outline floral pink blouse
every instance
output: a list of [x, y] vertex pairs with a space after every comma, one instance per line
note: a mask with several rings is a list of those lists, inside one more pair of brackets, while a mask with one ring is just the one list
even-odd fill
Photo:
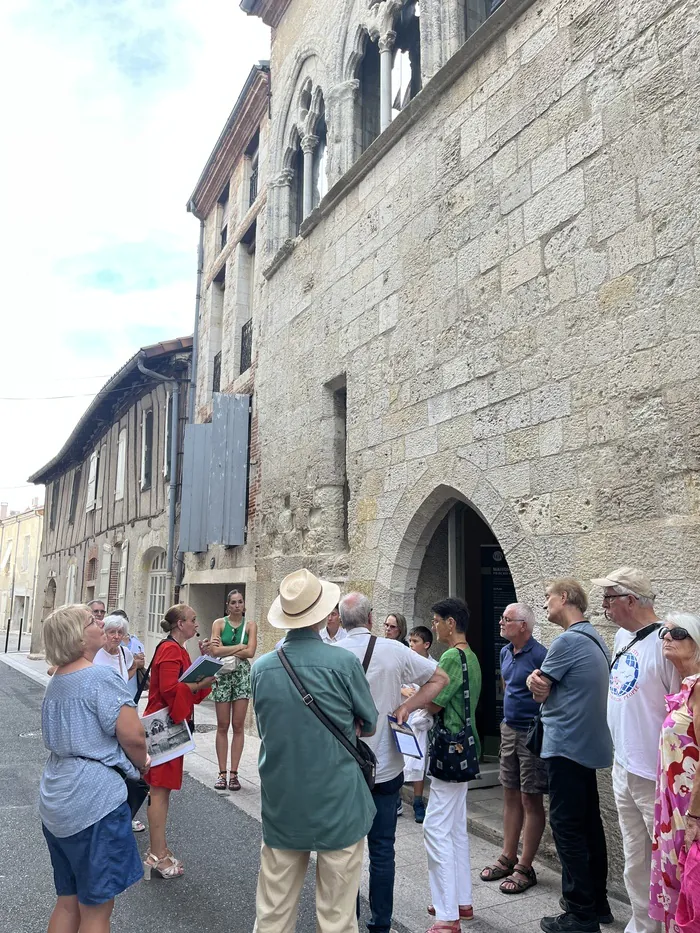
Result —
[[699, 678], [700, 674], [683, 679], [680, 694], [666, 696], [668, 714], [662, 726], [659, 751], [652, 851], [650, 901], [649, 916], [663, 922], [666, 933], [681, 933], [676, 917], [684, 859], [685, 816], [688, 811], [700, 751], [695, 733], [689, 699]]

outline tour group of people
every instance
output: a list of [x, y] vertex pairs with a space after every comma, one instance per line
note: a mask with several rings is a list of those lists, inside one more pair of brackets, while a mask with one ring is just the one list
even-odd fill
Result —
[[[165, 634], [146, 669], [144, 651], [122, 610], [107, 614], [102, 602], [57, 608], [44, 622], [45, 651], [52, 673], [42, 708], [43, 738], [50, 753], [40, 784], [40, 814], [53, 868], [57, 899], [49, 927], [50, 933], [108, 933], [115, 896], [143, 877], [172, 880], [184, 875], [184, 861], [167, 846], [166, 827], [171, 793], [182, 786], [183, 756], [152, 766], [136, 707], [142, 691], [148, 689], [147, 715], [167, 707], [173, 722], [192, 721], [195, 706], [211, 694], [216, 706], [217, 791], [237, 791], [247, 705], [252, 700], [259, 734], [263, 840], [256, 903], [256, 933], [291, 933], [311, 851], [316, 853], [316, 904], [318, 933], [358, 933], [360, 881], [365, 843], [369, 854], [369, 933], [390, 933], [392, 926], [396, 828], [404, 782], [414, 783], [413, 818], [423, 825], [431, 898], [427, 933], [457, 933], [474, 915], [467, 815], [468, 782], [478, 775], [480, 744], [475, 715], [481, 692], [480, 663], [469, 645], [469, 610], [464, 600], [448, 597], [432, 605], [432, 625], [411, 628], [401, 612], [390, 612], [377, 638], [370, 600], [302, 569], [284, 577], [267, 619], [285, 634], [275, 648], [251, 663], [257, 649], [257, 626], [245, 617], [244, 593], [233, 590], [200, 651], [224, 661], [220, 674], [189, 685], [178, 680], [191, 661], [186, 644], [198, 636], [195, 610], [183, 604], [170, 607], [160, 624]], [[544, 796], [549, 795], [549, 820], [562, 872], [561, 913], [540, 920], [544, 933], [596, 933], [613, 919], [607, 894], [608, 861], [596, 772], [610, 767], [625, 858], [624, 880], [633, 911], [625, 933], [697, 933], [700, 929], [700, 783], [694, 780], [700, 753], [700, 702], [693, 690], [700, 675], [700, 617], [686, 612], [656, 617], [652, 584], [640, 569], [623, 567], [595, 580], [607, 620], [617, 626], [613, 654], [587, 617], [588, 597], [575, 578], [556, 578], [545, 588], [546, 619], [563, 630], [548, 648], [536, 640], [534, 608], [521, 602], [506, 606], [500, 619], [503, 713], [499, 778], [504, 790], [502, 853], [478, 874], [482, 883], [497, 883], [504, 894], [518, 896], [538, 883], [534, 862], [546, 823]], [[137, 815], [147, 794], [149, 845], [143, 860], [133, 834], [147, 830]], [[402, 755], [395, 735], [410, 725], [419, 754]], [[443, 650], [437, 661], [430, 655], [434, 637]]]

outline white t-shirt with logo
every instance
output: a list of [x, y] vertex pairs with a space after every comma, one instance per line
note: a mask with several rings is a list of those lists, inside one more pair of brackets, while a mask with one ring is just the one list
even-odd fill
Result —
[[[656, 780], [658, 751], [661, 726], [667, 714], [664, 696], [680, 692], [681, 678], [672, 663], [663, 657], [661, 641], [656, 630], [646, 637], [636, 643], [614, 663], [610, 675], [607, 718], [614, 745], [615, 760], [628, 772], [650, 780]], [[624, 629], [617, 629], [613, 657], [633, 640], [635, 634]]]

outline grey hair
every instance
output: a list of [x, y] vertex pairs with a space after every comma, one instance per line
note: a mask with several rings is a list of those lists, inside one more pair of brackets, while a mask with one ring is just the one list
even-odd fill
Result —
[[86, 605], [90, 608], [99, 603], [101, 605], [105, 608], [106, 608], [106, 602], [100, 599], [94, 599], [89, 601]]
[[369, 627], [369, 619], [372, 609], [370, 601], [364, 594], [357, 592], [351, 592], [343, 597], [340, 601], [339, 606], [339, 612], [341, 621], [343, 628], [347, 630], [362, 627]]
[[124, 634], [128, 634], [128, 627], [125, 619], [121, 616], [109, 615], [105, 620], [103, 628], [105, 632], [120, 631]]
[[511, 604], [526, 623], [528, 632], [531, 634], [536, 623], [536, 617], [533, 610], [527, 603], [518, 602], [517, 603]]
[[641, 607], [652, 607], [654, 603], [654, 598], [639, 595], [628, 588], [618, 584], [617, 584], [609, 588], [614, 591], [615, 594], [623, 596], [630, 596], [636, 599]]
[[700, 618], [695, 614], [684, 612], [673, 611], [666, 614], [664, 621], [687, 631], [695, 645], [696, 651], [696, 661], [700, 664]]

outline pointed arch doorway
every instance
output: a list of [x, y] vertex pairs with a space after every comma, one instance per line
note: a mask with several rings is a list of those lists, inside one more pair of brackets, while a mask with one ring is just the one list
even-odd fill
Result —
[[467, 503], [452, 500], [427, 542], [416, 583], [413, 612], [414, 623], [430, 626], [432, 618], [431, 605], [446, 596], [456, 596], [466, 600], [470, 611], [469, 643], [479, 660], [482, 672], [482, 689], [477, 714], [477, 724], [485, 759], [497, 757], [500, 743], [499, 725], [503, 714], [503, 696], [500, 671], [500, 650], [506, 643], [499, 634], [499, 621], [505, 606], [517, 600], [515, 587], [506, 556], [494, 532], [474, 508]]

